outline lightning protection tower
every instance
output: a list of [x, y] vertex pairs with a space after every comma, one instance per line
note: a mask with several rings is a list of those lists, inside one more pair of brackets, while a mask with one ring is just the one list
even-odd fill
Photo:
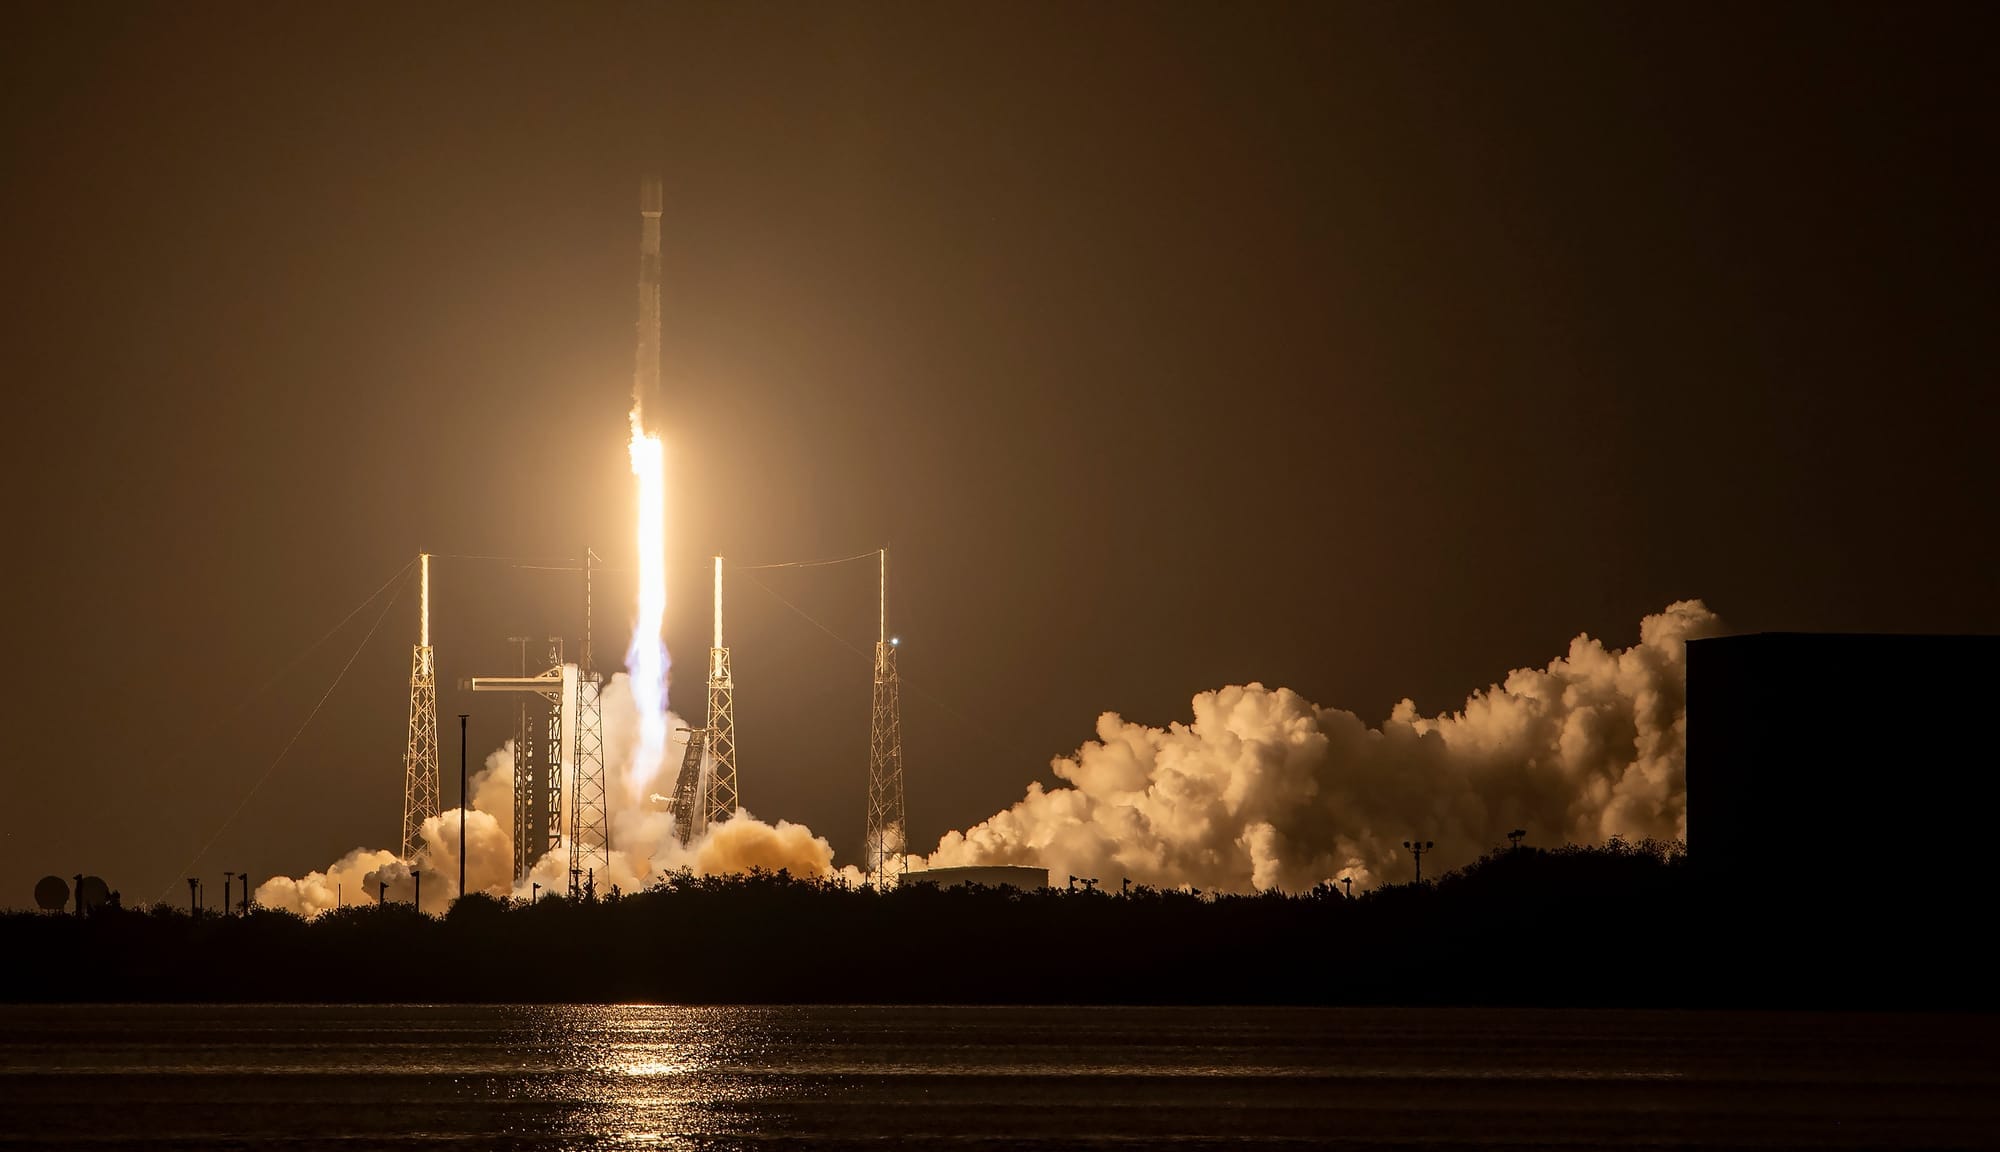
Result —
[[708, 786], [705, 792], [708, 823], [720, 823], [732, 818], [739, 806], [739, 799], [733, 715], [733, 679], [730, 666], [730, 653], [723, 640], [723, 557], [717, 555], [713, 560], [713, 600], [714, 626], [707, 685], [708, 739], [710, 764]]
[[903, 762], [900, 732], [900, 692], [897, 665], [897, 643], [886, 631], [886, 548], [879, 552], [878, 611], [878, 641], [875, 648], [873, 698], [868, 785], [868, 811], [862, 864], [869, 881], [880, 887], [891, 887], [903, 878], [906, 868]]
[[608, 813], [603, 745], [601, 681], [595, 670], [592, 649], [592, 576], [595, 553], [586, 547], [584, 558], [584, 624], [576, 677], [575, 736], [571, 773], [572, 793], [569, 809], [570, 876], [572, 897], [580, 896], [584, 875], [592, 868], [609, 870]]
[[727, 821], [739, 808], [739, 798], [733, 718], [733, 683], [729, 650], [723, 643], [722, 588], [723, 557], [714, 558], [714, 629], [707, 686], [708, 723], [703, 729], [689, 730], [687, 747], [671, 801], [678, 838], [685, 844], [705, 833], [709, 824]]
[[420, 627], [418, 644], [413, 647], [401, 843], [401, 858], [410, 861], [423, 846], [422, 823], [440, 811], [440, 791], [436, 718], [436, 691], [434, 655], [429, 636], [430, 597], [429, 576], [429, 553], [419, 555], [420, 579]]

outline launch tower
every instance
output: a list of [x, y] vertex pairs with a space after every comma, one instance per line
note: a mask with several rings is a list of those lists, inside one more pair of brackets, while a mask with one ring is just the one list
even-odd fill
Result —
[[868, 785], [868, 810], [863, 853], [863, 869], [871, 883], [887, 888], [901, 880], [906, 870], [903, 762], [900, 732], [900, 691], [896, 657], [898, 644], [886, 631], [886, 548], [879, 552], [878, 641], [875, 648], [873, 700]]
[[423, 847], [422, 826], [427, 819], [440, 813], [440, 793], [436, 713], [436, 691], [434, 655], [429, 636], [429, 553], [419, 555], [420, 577], [420, 630], [418, 643], [413, 649], [401, 843], [401, 857], [408, 862]]
[[563, 643], [560, 637], [548, 638], [549, 667], [537, 675], [527, 675], [529, 638], [512, 637], [521, 647], [521, 675], [517, 677], [473, 677], [471, 691], [524, 693], [539, 697], [544, 707], [526, 698], [520, 704], [514, 741], [514, 874], [517, 885], [525, 883], [534, 863], [549, 851], [560, 847], [562, 839], [564, 714], [577, 697], [573, 668], [563, 663]]

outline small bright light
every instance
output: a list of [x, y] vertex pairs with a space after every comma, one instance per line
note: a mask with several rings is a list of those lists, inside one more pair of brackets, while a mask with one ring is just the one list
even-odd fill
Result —
[[900, 637], [893, 637], [889, 640], [892, 646], [899, 646], [900, 642]]

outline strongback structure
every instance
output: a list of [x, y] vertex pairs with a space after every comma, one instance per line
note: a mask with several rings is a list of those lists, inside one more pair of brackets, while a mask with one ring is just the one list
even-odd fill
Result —
[[906, 868], [903, 762], [900, 734], [900, 700], [896, 641], [888, 636], [886, 628], [886, 548], [879, 553], [878, 641], [875, 649], [867, 817], [862, 866], [870, 882], [881, 887], [892, 886], [902, 879]]
[[429, 636], [430, 600], [429, 573], [429, 553], [419, 555], [420, 577], [420, 627], [418, 643], [413, 649], [401, 843], [401, 855], [407, 862], [423, 847], [422, 826], [427, 819], [438, 814], [441, 807], [436, 719], [436, 691], [434, 655]]
[[517, 885], [525, 883], [535, 861], [562, 844], [563, 779], [565, 714], [578, 700], [574, 669], [564, 664], [562, 639], [551, 636], [547, 642], [549, 667], [537, 675], [527, 675], [529, 639], [512, 637], [521, 646], [522, 674], [517, 677], [474, 677], [471, 682], [473, 692], [517, 692], [540, 700], [523, 699], [518, 713], [514, 746], [514, 875]]
[[584, 556], [584, 623], [581, 648], [577, 665], [573, 756], [571, 760], [572, 790], [569, 807], [570, 880], [572, 897], [580, 895], [594, 869], [609, 868], [608, 812], [603, 745], [601, 681], [595, 670], [592, 647], [592, 578], [595, 553], [586, 548]]
[[707, 725], [702, 729], [688, 729], [688, 742], [671, 801], [678, 838], [685, 844], [703, 834], [711, 823], [726, 822], [739, 808], [739, 797], [733, 717], [733, 682], [729, 651], [723, 640], [723, 557], [713, 557], [714, 575], [713, 593], [714, 627], [707, 685]]

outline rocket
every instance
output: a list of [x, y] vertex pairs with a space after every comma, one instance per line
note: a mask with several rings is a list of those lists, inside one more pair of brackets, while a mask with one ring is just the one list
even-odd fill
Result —
[[660, 400], [661, 330], [661, 219], [663, 200], [662, 180], [657, 174], [642, 178], [640, 202], [642, 220], [638, 293], [637, 348], [633, 392], [632, 413], [635, 426], [644, 433], [657, 434], [663, 411]]

